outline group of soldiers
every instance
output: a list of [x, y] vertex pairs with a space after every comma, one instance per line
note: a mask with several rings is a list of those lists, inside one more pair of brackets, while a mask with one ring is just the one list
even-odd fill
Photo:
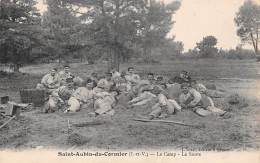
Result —
[[88, 114], [91, 116], [96, 116], [105, 114], [110, 115], [114, 115], [116, 110], [119, 106], [128, 109], [146, 105], [153, 104], [151, 113], [146, 117], [150, 119], [159, 118], [165, 118], [182, 110], [187, 109], [191, 110], [201, 116], [213, 115], [224, 116], [227, 112], [215, 106], [212, 97], [218, 96], [222, 96], [223, 92], [208, 89], [202, 84], [192, 79], [187, 71], [181, 71], [178, 76], [173, 77], [166, 81], [162, 75], [157, 77], [152, 73], [148, 73], [146, 79], [142, 79], [135, 71], [134, 67], [129, 67], [127, 71], [119, 72], [114, 69], [100, 76], [94, 72], [84, 80], [79, 77], [74, 76], [70, 71], [70, 67], [66, 64], [63, 70], [59, 72], [55, 69], [52, 70], [42, 78], [41, 83], [37, 84], [37, 89], [43, 89], [49, 95], [45, 107], [45, 112], [47, 113], [62, 110], [66, 113], [77, 112], [83, 109], [93, 109], [93, 111]]

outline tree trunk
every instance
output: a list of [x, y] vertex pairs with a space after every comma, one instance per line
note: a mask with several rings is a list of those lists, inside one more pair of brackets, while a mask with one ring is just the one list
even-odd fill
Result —
[[[256, 52], [257, 62], [260, 62], [260, 58], [258, 49], [258, 45], [259, 35], [257, 30], [256, 34], [257, 33], [255, 44], [256, 48], [256, 51], [255, 54]], [[257, 29], [258, 29], [258, 28], [257, 27]]]
[[120, 57], [119, 52], [117, 48], [118, 47], [114, 47], [113, 49], [113, 53], [111, 54], [112, 60], [111, 69], [116, 69], [118, 72], [120, 68]]
[[14, 64], [14, 72], [19, 72], [20, 64]]
[[251, 40], [254, 48], [255, 53], [255, 57], [256, 57], [258, 62], [260, 62], [260, 57], [258, 53], [258, 37], [255, 42], [255, 40], [252, 33], [250, 33]]
[[144, 56], [144, 60], [145, 62], [149, 62], [151, 60], [150, 56], [151, 54], [151, 50], [146, 44], [143, 49]]

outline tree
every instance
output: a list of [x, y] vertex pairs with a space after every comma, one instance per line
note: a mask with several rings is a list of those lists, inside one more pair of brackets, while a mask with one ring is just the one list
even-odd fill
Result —
[[201, 57], [211, 57], [215, 55], [216, 53], [217, 55], [218, 50], [215, 46], [217, 45], [217, 39], [213, 36], [208, 36], [204, 37], [202, 41], [198, 43], [197, 42], [196, 49], [198, 49], [199, 53]]
[[134, 48], [137, 37], [138, 27], [141, 12], [144, 5], [143, 0], [98, 0], [94, 1], [90, 0], [79, 0], [77, 1], [70, 1], [75, 5], [87, 8], [86, 12], [81, 12], [81, 17], [83, 22], [86, 22], [86, 34], [92, 46], [98, 46], [105, 50], [111, 61], [110, 67], [114, 67], [118, 70], [120, 62], [127, 52]]
[[49, 39], [47, 40], [47, 44], [50, 49], [52, 49], [52, 54], [51, 58], [53, 59], [58, 58], [59, 62], [63, 59], [71, 52], [75, 50], [78, 50], [82, 48], [79, 39], [80, 41], [81, 35], [80, 37], [81, 25], [79, 20], [73, 13], [71, 4], [64, 0], [47, 0], [47, 6], [48, 6], [47, 10], [44, 14], [43, 17], [42, 25], [45, 29], [44, 33], [49, 35]]
[[74, 5], [75, 5], [87, 8], [86, 12], [81, 12], [81, 16], [83, 22], [87, 22], [87, 36], [94, 45], [98, 45], [107, 51], [111, 61], [111, 66], [119, 69], [119, 65], [122, 60], [129, 57], [129, 54], [132, 54], [141, 49], [143, 50], [144, 56], [148, 56], [152, 47], [159, 47], [163, 42], [167, 41], [166, 36], [172, 26], [172, 14], [179, 8], [179, 3], [172, 3], [168, 5], [151, 0], [152, 1], [142, 0], [95, 0], [97, 1], [89, 0], [78, 0], [76, 1], [69, 1]]
[[244, 2], [244, 3], [239, 9], [238, 13], [236, 15], [235, 19], [234, 19], [238, 29], [237, 30], [237, 34], [243, 42], [244, 42], [252, 44], [255, 52], [255, 56], [260, 60], [259, 56], [258, 47], [259, 39], [260, 19], [260, 6], [250, 0], [248, 0]]
[[39, 37], [40, 30], [38, 25], [40, 21], [40, 15], [35, 7], [36, 1], [34, 0], [2, 0], [0, 3], [0, 59], [2, 63], [15, 63], [15, 71], [19, 71], [20, 65], [24, 63], [30, 62], [31, 57], [32, 57], [30, 53], [32, 48], [38, 44], [40, 44]]
[[147, 0], [145, 4], [144, 13], [141, 24], [140, 25], [140, 31], [141, 43], [145, 60], [149, 60], [150, 52], [151, 54], [151, 49], [154, 48], [160, 47], [165, 45], [169, 45], [169, 42], [173, 42], [173, 40], [169, 39], [166, 38], [167, 35], [172, 28], [174, 22], [172, 21], [172, 17], [174, 13], [178, 10], [181, 4], [180, 1], [174, 1], [167, 5], [158, 1], [152, 0]]
[[164, 46], [159, 49], [161, 49], [161, 53], [166, 56], [172, 56], [176, 57], [181, 55], [184, 49], [184, 46], [182, 42], [168, 41], [168, 42], [164, 44]]

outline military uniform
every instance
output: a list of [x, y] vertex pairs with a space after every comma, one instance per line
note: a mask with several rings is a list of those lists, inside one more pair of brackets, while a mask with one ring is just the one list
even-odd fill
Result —
[[96, 86], [93, 90], [94, 98], [94, 107], [95, 113], [99, 115], [107, 113], [111, 113], [115, 110], [113, 110], [113, 105], [114, 105], [116, 101], [115, 99], [115, 95], [112, 94], [107, 91], [109, 85], [106, 80], [102, 80], [102, 79], [98, 82], [97, 87]]
[[74, 77], [73, 76], [71, 72], [60, 71], [58, 75], [59, 75], [60, 80], [60, 84], [62, 85], [66, 84], [66, 79]]
[[73, 93], [68, 102], [69, 106], [70, 107], [66, 110], [73, 112], [79, 111], [82, 106], [85, 105], [87, 106], [85, 107], [88, 107], [92, 105], [94, 105], [94, 94], [93, 90], [90, 90], [85, 87], [79, 87], [79, 89], [78, 87], [74, 93]]
[[49, 100], [46, 107], [46, 112], [49, 111], [51, 111], [52, 112], [57, 110], [68, 106], [68, 102], [74, 91], [75, 91], [74, 88], [70, 88], [67, 86], [62, 86], [60, 87], [54, 91], [52, 93], [49, 97]]
[[195, 89], [191, 88], [187, 94], [182, 93], [179, 99], [181, 106], [186, 106], [186, 107], [191, 109], [196, 113], [201, 116], [206, 116], [211, 114], [220, 115], [224, 115], [226, 112], [220, 109], [215, 107], [213, 101], [210, 97], [205, 94], [201, 94], [197, 91]]
[[56, 89], [59, 88], [60, 84], [60, 79], [58, 74], [55, 74], [54, 76], [50, 74], [46, 74], [42, 79], [40, 84], [37, 84], [37, 87], [35, 88], [40, 89], [46, 90], [49, 94], [50, 93]]

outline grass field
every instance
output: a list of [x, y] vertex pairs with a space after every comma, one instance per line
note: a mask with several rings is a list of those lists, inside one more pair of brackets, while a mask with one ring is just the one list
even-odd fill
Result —
[[[247, 150], [251, 149], [256, 150], [260, 148], [260, 112], [259, 108], [260, 104], [260, 64], [252, 60], [178, 60], [174, 61], [164, 61], [160, 64], [153, 65], [133, 64], [124, 64], [120, 67], [124, 70], [129, 66], [135, 66], [137, 70], [141, 75], [151, 71], [158, 75], [173, 76], [182, 70], [190, 71], [193, 78], [206, 82], [214, 83], [219, 88], [228, 90], [228, 94], [237, 93], [244, 97], [249, 104], [247, 107], [235, 106], [223, 108], [231, 112], [232, 117], [228, 119], [211, 116], [202, 118], [196, 115], [192, 112], [187, 110], [180, 112], [167, 119], [205, 126], [201, 129], [171, 124], [135, 122], [132, 118], [147, 115], [151, 110], [151, 106], [127, 110], [120, 108], [116, 108], [116, 114], [112, 117], [100, 117], [96, 119], [91, 118], [87, 115], [91, 109], [82, 110], [78, 113], [66, 115], [60, 112], [49, 114], [43, 114], [39, 108], [28, 112], [23, 112], [21, 119], [11, 122], [8, 127], [1, 129], [0, 142], [1, 149], [12, 148], [35, 148], [40, 145], [46, 148], [62, 148], [67, 149], [73, 147], [80, 149], [165, 149], [181, 149], [182, 147], [224, 150]], [[19, 101], [19, 89], [34, 87], [40, 80], [42, 76], [52, 67], [57, 65], [50, 64], [48, 65], [33, 65], [25, 67], [20, 70], [26, 74], [4, 76], [0, 78], [0, 95], [10, 95], [14, 101]], [[101, 72], [106, 70], [106, 64], [91, 65], [87, 65], [83, 63], [71, 64], [72, 72], [84, 78], [93, 71]], [[99, 125], [83, 127], [72, 127], [73, 133], [79, 133], [84, 141], [77, 143], [75, 134], [73, 140], [73, 134], [68, 134], [68, 120], [73, 124], [92, 120], [106, 122]], [[217, 105], [222, 106], [223, 99], [217, 99]]]

